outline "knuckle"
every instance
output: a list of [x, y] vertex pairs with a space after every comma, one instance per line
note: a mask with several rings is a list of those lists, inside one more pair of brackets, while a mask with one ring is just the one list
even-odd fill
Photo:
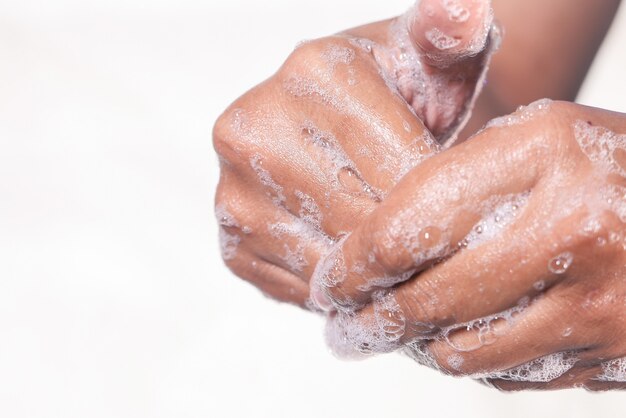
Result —
[[409, 291], [397, 291], [396, 296], [398, 302], [405, 312], [408, 321], [416, 334], [431, 334], [433, 330], [438, 328], [441, 323], [438, 295], [434, 289], [427, 285], [420, 284], [418, 279], [416, 288]]
[[[526, 143], [532, 155], [539, 159], [546, 161], [551, 161], [558, 157], [566, 154], [563, 150], [571, 145], [569, 116], [571, 112], [569, 103], [556, 101], [546, 103], [542, 100], [529, 105], [526, 109], [533, 109], [521, 112], [530, 112], [529, 120], [530, 124], [524, 124], [519, 127], [521, 135], [522, 141]], [[538, 111], [540, 105], [543, 110]]]
[[307, 79], [317, 81], [323, 84], [330, 82], [338, 59], [348, 63], [356, 57], [356, 52], [351, 45], [349, 40], [341, 36], [336, 35], [305, 42], [296, 48], [289, 56], [279, 71], [282, 78], [288, 80], [301, 77]]
[[241, 153], [237, 144], [239, 139], [237, 134], [233, 132], [232, 125], [232, 116], [224, 112], [218, 119], [214, 127], [212, 136], [213, 147], [219, 158], [221, 164], [226, 165], [231, 165], [233, 162], [241, 160]]
[[229, 111], [227, 110], [219, 116], [214, 125], [212, 133], [213, 143], [214, 149], [218, 155], [225, 156], [231, 148], [229, 139], [232, 137], [232, 130], [231, 128], [232, 118]]
[[234, 102], [217, 118], [212, 131], [213, 148], [222, 160], [230, 163], [246, 161], [255, 148], [259, 146], [264, 139], [259, 138], [259, 134], [267, 124], [268, 117], [272, 116], [272, 110], [269, 114], [259, 109], [276, 109], [276, 97], [267, 85], [261, 85], [248, 92]]
[[327, 39], [322, 38], [305, 42], [298, 46], [288, 57], [280, 71], [282, 74], [290, 76], [290, 75], [311, 76], [319, 75], [319, 69], [324, 65], [323, 54], [328, 43]]

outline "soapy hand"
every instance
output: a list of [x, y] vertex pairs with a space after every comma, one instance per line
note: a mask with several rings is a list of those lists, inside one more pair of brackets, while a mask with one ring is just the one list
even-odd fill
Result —
[[303, 43], [291, 55], [275, 75], [240, 98], [224, 112], [214, 127], [214, 146], [220, 157], [221, 175], [216, 198], [216, 210], [224, 259], [231, 270], [275, 298], [310, 307], [308, 281], [320, 257], [364, 220], [405, 174], [440, 149], [453, 143], [466, 120], [481, 85], [496, 38], [490, 4], [488, 0], [422, 0], [401, 17], [350, 30], [335, 36]]
[[466, 142], [429, 159], [406, 175], [379, 206], [318, 264], [311, 282], [315, 302], [330, 314], [327, 332], [330, 345], [340, 354], [394, 351], [403, 347], [418, 360], [450, 374], [478, 378], [505, 390], [562, 388], [580, 386], [595, 390], [626, 388], [626, 132], [626, 115], [567, 103], [543, 100], [489, 123], [485, 129]]

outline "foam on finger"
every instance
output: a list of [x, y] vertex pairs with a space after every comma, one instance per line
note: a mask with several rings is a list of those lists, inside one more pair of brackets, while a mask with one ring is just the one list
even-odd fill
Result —
[[493, 24], [494, 14], [489, 0], [421, 0], [407, 13], [407, 22], [412, 41], [423, 53], [427, 57], [430, 64], [444, 67], [470, 56], [474, 56], [485, 48], [489, 32]]

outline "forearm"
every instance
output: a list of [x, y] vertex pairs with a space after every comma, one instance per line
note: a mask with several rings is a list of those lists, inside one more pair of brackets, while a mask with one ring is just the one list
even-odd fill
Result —
[[573, 101], [616, 13], [621, 0], [606, 0], [599, 2], [584, 0], [552, 0], [548, 2], [540, 0], [494, 0], [495, 15], [504, 29], [504, 37], [501, 49], [494, 57], [489, 75], [489, 82], [485, 89], [466, 132], [472, 133], [493, 117], [508, 113], [520, 105], [545, 97], [561, 100]]

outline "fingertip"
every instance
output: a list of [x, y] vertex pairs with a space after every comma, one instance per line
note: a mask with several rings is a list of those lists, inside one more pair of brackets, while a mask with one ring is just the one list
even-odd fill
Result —
[[493, 23], [493, 13], [490, 0], [418, 0], [407, 14], [407, 28], [411, 39], [415, 46], [423, 55], [429, 64], [436, 66], [447, 66], [470, 56], [474, 56], [483, 50], [486, 45], [489, 31]]
[[336, 298], [334, 294], [339, 286], [346, 280], [348, 273], [343, 253], [343, 247], [350, 234], [347, 234], [331, 248], [329, 252], [319, 260], [313, 273], [310, 282], [310, 287], [311, 299], [319, 308], [325, 312], [330, 312], [339, 309], [348, 309], [353, 307], [350, 302], [345, 306]]
[[322, 311], [327, 313], [333, 311], [334, 308], [332, 303], [326, 293], [321, 287], [318, 281], [316, 280], [311, 282], [310, 298], [313, 303], [315, 307]]

